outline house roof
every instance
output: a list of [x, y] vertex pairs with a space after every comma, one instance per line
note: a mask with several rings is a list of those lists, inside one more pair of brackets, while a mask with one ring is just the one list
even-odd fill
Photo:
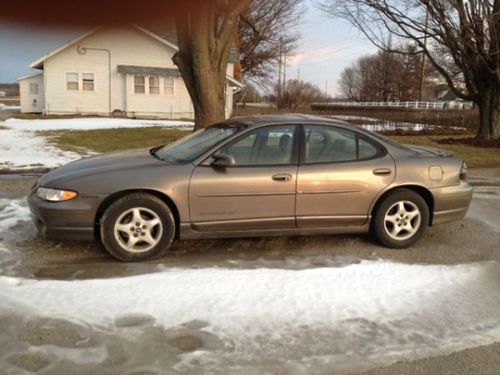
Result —
[[31, 74], [20, 77], [15, 80], [18, 81], [30, 78], [41, 75], [43, 73], [39, 72], [38, 72]]
[[[102, 27], [97, 27], [93, 29], [49, 52], [30, 64], [30, 67], [34, 69], [42, 69], [44, 61], [65, 49], [75, 44], [98, 31]], [[180, 75], [177, 69], [168, 69], [168, 72], [163, 70], [168, 68], [142, 67], [135, 67], [122, 65], [122, 72], [129, 73], [123, 70], [134, 69], [150, 70], [150, 73], [138, 72], [134, 74], [147, 74], [168, 75], [174, 75], [174, 70], [177, 71], [177, 75]], [[139, 25], [131, 25], [136, 29], [174, 50], [174, 51], [178, 51], [178, 46], [163, 37], [156, 34]], [[242, 88], [244, 87], [244, 85], [227, 74], [226, 79], [230, 82], [231, 86]], [[230, 52], [229, 62], [234, 63], [237, 58], [236, 50], [233, 47]], [[22, 77], [17, 80], [27, 78], [29, 77]], [[129, 72], [132, 74], [135, 72]]]
[[[97, 27], [64, 44], [42, 56], [30, 64], [30, 67], [36, 69], [42, 69], [44, 61], [60, 52], [65, 49], [71, 46], [76, 44], [80, 41], [93, 34], [103, 27]], [[163, 44], [176, 51], [178, 50], [178, 47], [174, 44], [167, 40], [138, 25], [131, 25], [136, 29], [142, 32]]]

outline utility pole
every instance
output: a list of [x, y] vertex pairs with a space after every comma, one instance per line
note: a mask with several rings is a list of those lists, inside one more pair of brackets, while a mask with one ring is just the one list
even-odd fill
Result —
[[277, 94], [277, 107], [280, 108], [281, 106], [281, 98], [282, 84], [281, 80], [282, 70], [282, 38], [280, 38], [279, 47], [279, 52], [278, 71], [278, 75]]
[[326, 80], [325, 83], [325, 98], [329, 97], [328, 96], [327, 91], [328, 93], [328, 80]]
[[283, 70], [283, 86], [282, 95], [284, 99], [284, 101], [288, 101], [287, 97], [286, 82], [286, 50], [283, 50], [284, 59]]
[[297, 68], [297, 81], [300, 81], [300, 69], [298, 65]]
[[424, 47], [422, 54], [422, 60], [421, 64], [420, 77], [419, 94], [418, 101], [422, 101], [425, 81], [425, 74], [426, 56], [425, 52], [427, 45], [427, 33], [429, 18], [429, 10], [428, 7], [426, 10], [425, 23]]

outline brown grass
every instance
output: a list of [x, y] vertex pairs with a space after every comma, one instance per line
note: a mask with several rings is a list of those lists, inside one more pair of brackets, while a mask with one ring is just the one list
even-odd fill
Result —
[[497, 148], [483, 148], [462, 143], [446, 144], [440, 142], [447, 139], [465, 139], [471, 137], [466, 135], [462, 136], [391, 136], [389, 137], [401, 143], [432, 147], [450, 151], [457, 157], [465, 161], [471, 167], [500, 167], [500, 150]]
[[64, 150], [85, 154], [89, 151], [98, 152], [107, 152], [126, 149], [151, 147], [162, 144], [167, 144], [188, 134], [187, 131], [157, 127], [146, 127], [142, 128], [130, 128], [112, 129], [90, 130], [41, 131], [37, 133], [48, 138], [50, 142], [54, 143], [58, 147]]

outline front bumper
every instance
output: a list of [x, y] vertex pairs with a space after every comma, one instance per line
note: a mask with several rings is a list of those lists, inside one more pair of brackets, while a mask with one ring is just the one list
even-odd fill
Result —
[[32, 218], [40, 234], [49, 238], [59, 240], [81, 240], [90, 241], [95, 239], [94, 232], [96, 212], [100, 202], [99, 198], [80, 197], [64, 202], [50, 202], [40, 199], [33, 190], [27, 198]]
[[464, 181], [460, 181], [460, 184], [455, 186], [451, 186], [432, 189], [432, 193], [434, 197], [434, 211], [432, 223], [433, 225], [445, 223], [459, 220], [463, 218], [467, 212], [472, 198], [472, 186], [468, 183]]

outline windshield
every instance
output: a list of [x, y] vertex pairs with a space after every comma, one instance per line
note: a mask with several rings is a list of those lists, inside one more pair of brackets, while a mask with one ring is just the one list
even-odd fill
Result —
[[222, 126], [214, 126], [196, 131], [193, 133], [174, 142], [153, 151], [155, 157], [160, 159], [178, 163], [191, 162], [225, 139], [238, 132], [240, 128], [236, 126], [226, 125]]

